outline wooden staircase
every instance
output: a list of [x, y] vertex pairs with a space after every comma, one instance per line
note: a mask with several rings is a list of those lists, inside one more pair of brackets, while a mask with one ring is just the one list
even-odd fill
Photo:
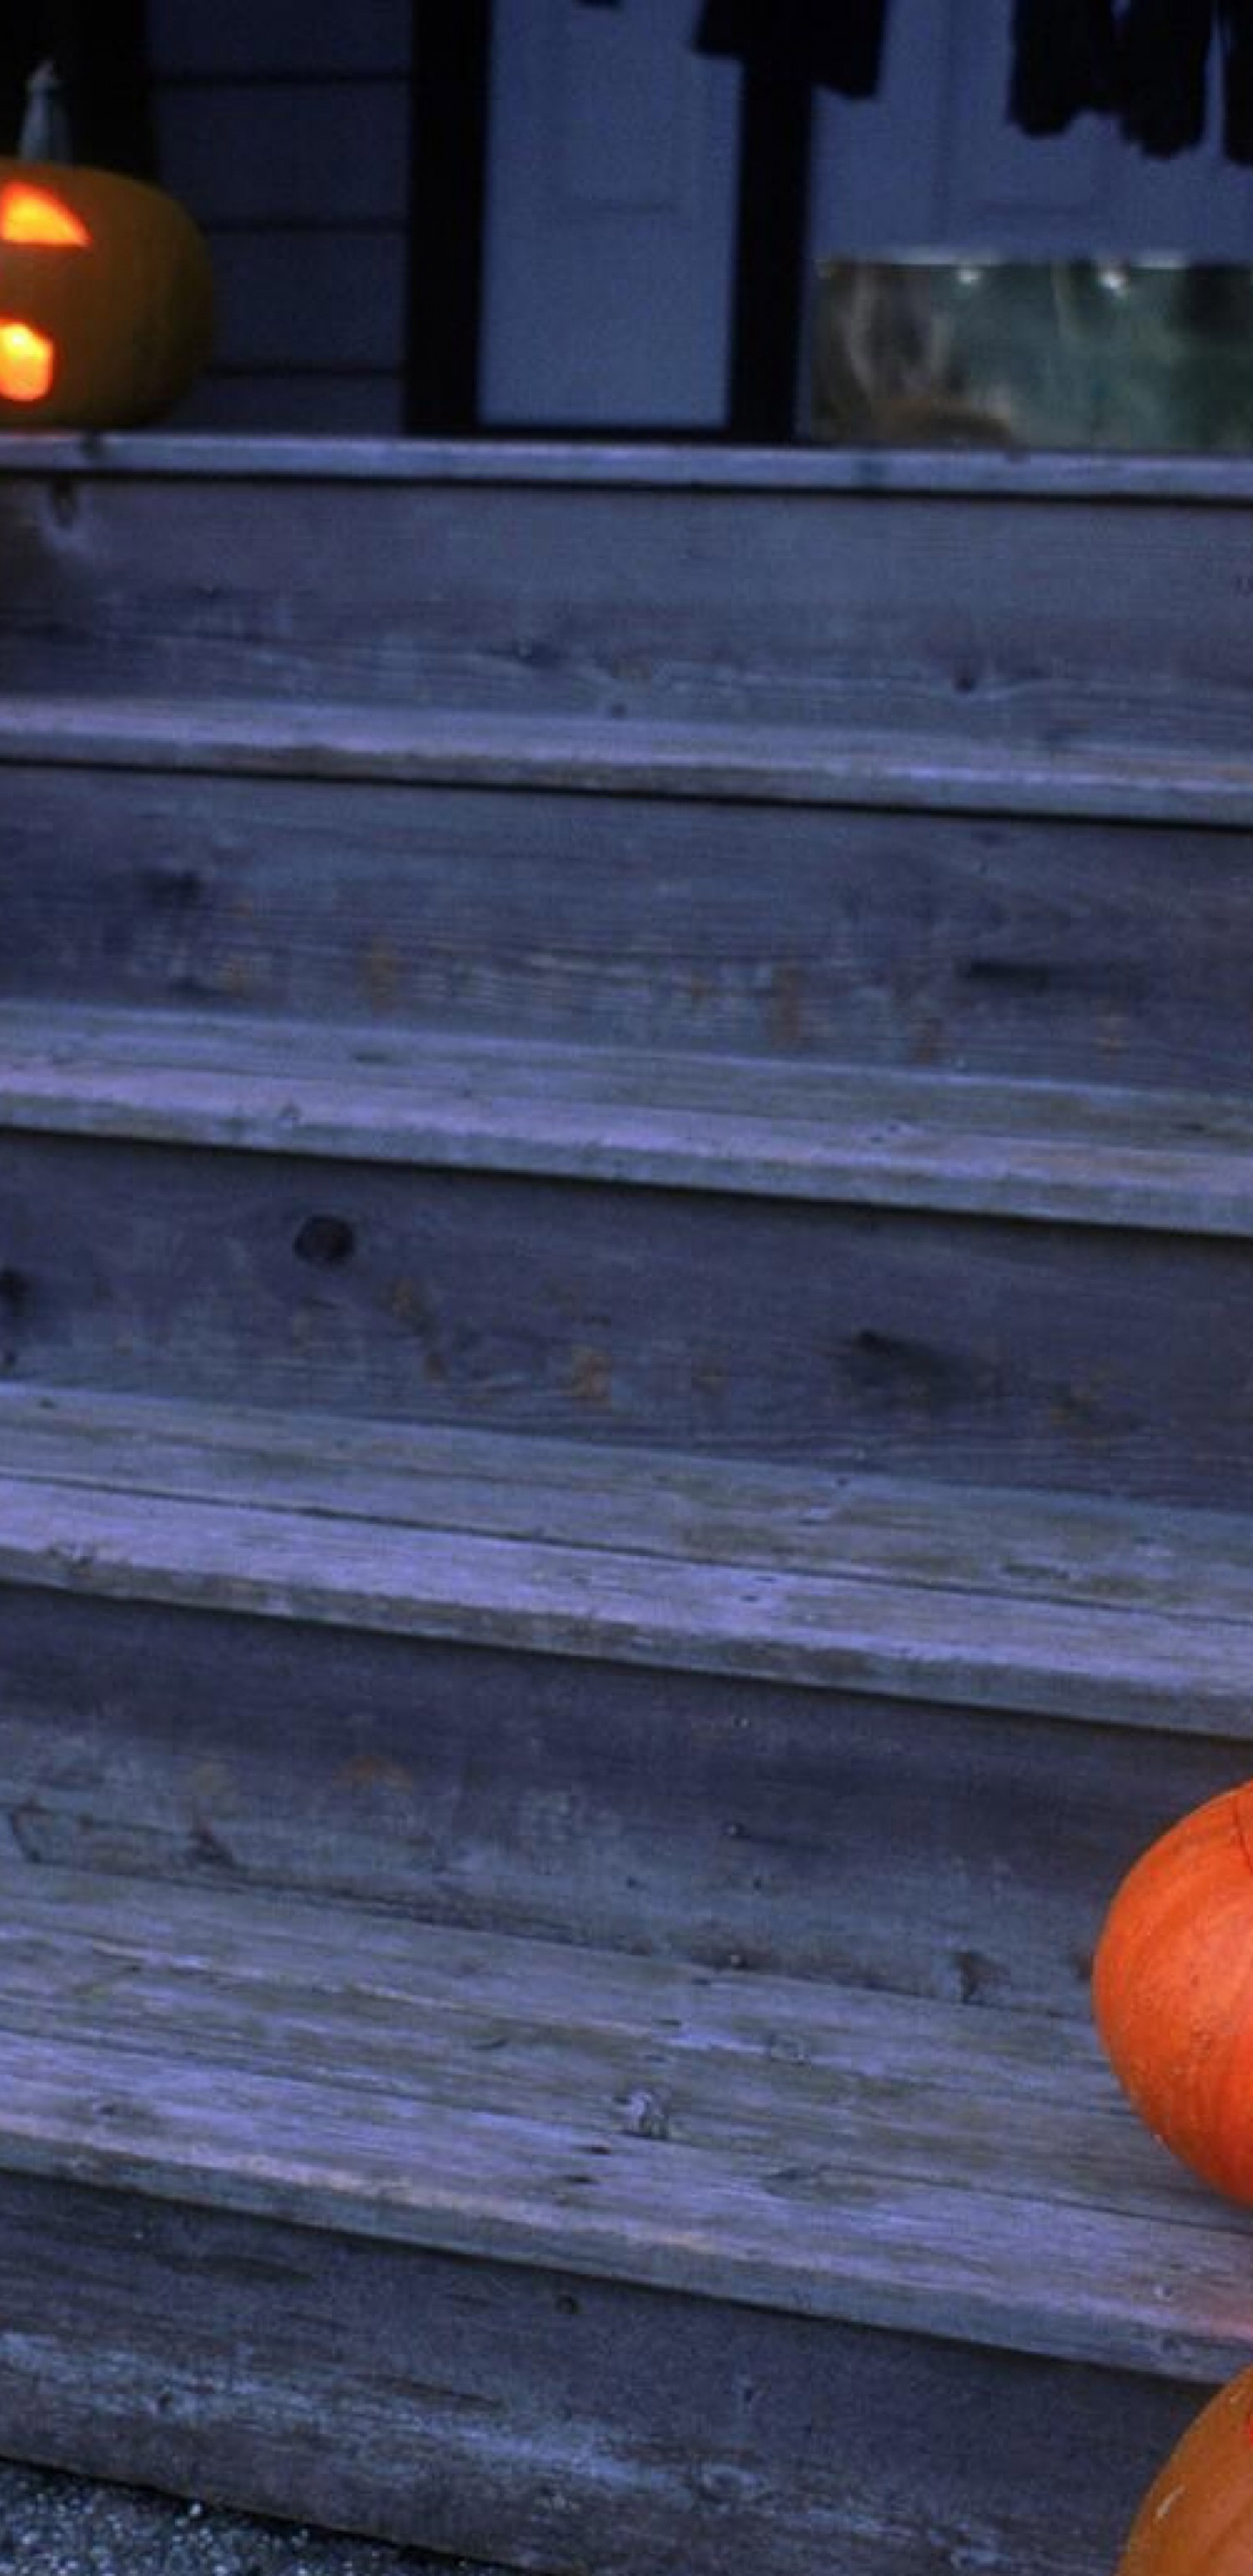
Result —
[[1253, 2227], [1176, 2168], [1126, 2111], [1089, 2031], [1087, 1965], [1106, 1901], [1137, 1850], [1184, 1807], [1246, 1773], [1253, 1663], [1253, 1022], [1252, 473], [1246, 467], [148, 439], [8, 442], [0, 475], [0, 2451], [562, 2576], [726, 2576], [1108, 2576], [1141, 2489], [1209, 2385], [1253, 2356]]

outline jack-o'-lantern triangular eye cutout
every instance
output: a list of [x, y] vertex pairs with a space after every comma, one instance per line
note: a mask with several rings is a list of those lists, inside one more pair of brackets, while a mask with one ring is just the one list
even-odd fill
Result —
[[52, 193], [24, 181], [12, 181], [0, 189], [0, 243], [78, 248], [91, 246], [91, 234], [79, 216]]

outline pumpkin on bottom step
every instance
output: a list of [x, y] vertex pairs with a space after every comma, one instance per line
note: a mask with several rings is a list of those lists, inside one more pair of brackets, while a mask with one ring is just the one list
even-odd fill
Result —
[[1251, 2367], [1221, 2390], [1191, 2424], [1143, 2499], [1118, 2566], [1117, 2576], [1248, 2576], [1253, 2566], [1253, 2371]]
[[1093, 1973], [1093, 2005], [1097, 2026], [1117, 2077], [1149, 2128], [1204, 2180], [1237, 2200], [1253, 2204], [1253, 1781], [1214, 1797], [1168, 1830], [1134, 1865], [1113, 1900], [1096, 1952]]

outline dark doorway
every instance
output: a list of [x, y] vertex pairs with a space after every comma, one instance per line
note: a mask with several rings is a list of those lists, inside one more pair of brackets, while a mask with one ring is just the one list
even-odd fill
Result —
[[23, 114], [27, 81], [36, 64], [51, 57], [63, 81], [76, 159], [146, 177], [154, 174], [155, 158], [146, 65], [144, 0], [6, 0], [0, 11], [0, 150], [14, 150]]

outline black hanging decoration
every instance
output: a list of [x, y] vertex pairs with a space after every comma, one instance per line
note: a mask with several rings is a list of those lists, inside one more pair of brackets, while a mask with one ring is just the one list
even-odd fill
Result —
[[1010, 119], [1030, 135], [1058, 134], [1086, 108], [1114, 116], [1125, 136], [1151, 157], [1171, 157], [1199, 145], [1206, 135], [1213, 49], [1218, 46], [1221, 74], [1223, 151], [1233, 161], [1253, 164], [1253, 0], [1117, 0], [1024, 0], [1013, 0], [1013, 56], [1008, 107]]
[[1117, 91], [1119, 120], [1124, 133], [1154, 157], [1168, 157], [1196, 147], [1203, 138], [1206, 122], [1208, 61], [1214, 20], [1213, 0], [1130, 0], [1118, 31]]
[[[1006, 0], [1011, 13], [1011, 69], [1007, 109], [1010, 121], [1031, 137], [1057, 136], [1085, 111], [1114, 117], [1127, 138], [1152, 157], [1169, 157], [1199, 145], [1206, 133], [1211, 53], [1219, 47], [1222, 94], [1222, 149], [1235, 162], [1253, 165], [1253, 0]], [[891, 0], [698, 0], [691, 43], [703, 55], [736, 57], [750, 67], [778, 66], [807, 83], [856, 99], [874, 96], [881, 78]], [[582, 0], [585, 6], [622, 6], [622, 0]]]
[[696, 51], [711, 56], [734, 56], [747, 63], [774, 58], [815, 84], [851, 98], [866, 98], [876, 93], [881, 71], [888, 0], [705, 0], [697, 18], [693, 40]]
[[1083, 110], [1109, 110], [1115, 96], [1115, 43], [1112, 0], [1015, 0], [1012, 27], [1012, 64], [1008, 110], [1011, 121], [1031, 136], [1057, 135]]
[[1253, 0], [1235, 0], [1222, 11], [1220, 32], [1223, 60], [1223, 149], [1228, 159], [1243, 165], [1253, 165]]

